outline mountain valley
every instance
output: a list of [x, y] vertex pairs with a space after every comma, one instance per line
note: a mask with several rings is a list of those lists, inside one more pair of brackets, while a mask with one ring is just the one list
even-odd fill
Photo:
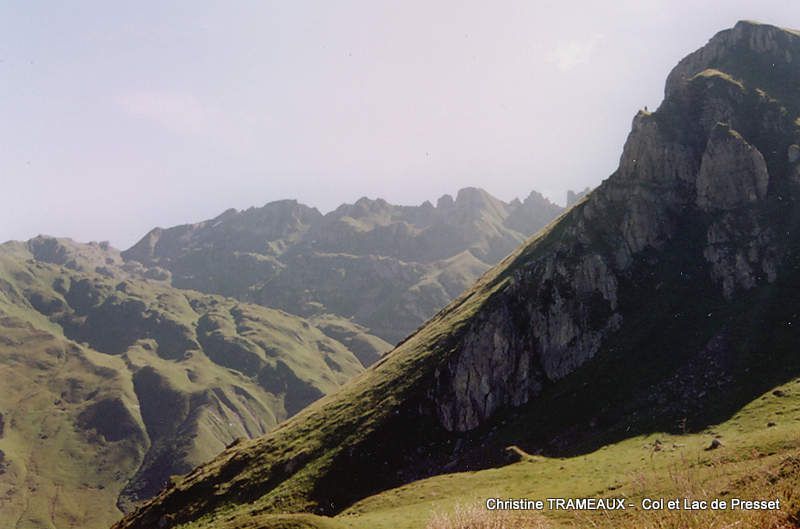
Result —
[[[618, 489], [641, 495], [632, 475], [650, 475], [653, 490], [674, 493], [673, 468], [688, 457], [701, 487], [712, 484], [721, 492], [782, 494], [786, 509], [763, 527], [794, 527], [800, 512], [790, 498], [798, 480], [796, 382], [800, 372], [795, 305], [799, 295], [800, 236], [797, 203], [800, 195], [800, 33], [745, 20], [713, 37], [706, 45], [680, 62], [667, 77], [664, 101], [656, 111], [637, 113], [617, 170], [598, 187], [492, 269], [365, 373], [299, 413], [267, 436], [236, 446], [195, 470], [121, 521], [115, 528], [399, 526], [405, 518], [403, 507], [430, 508], [434, 492], [449, 509], [474, 482], [490, 496], [540, 491], [547, 482], [566, 495], [609, 493]], [[556, 464], [573, 474], [558, 489]], [[706, 527], [701, 518], [666, 526]], [[562, 527], [577, 521], [547, 517]], [[650, 443], [649, 454], [634, 446], [644, 441]], [[637, 526], [661, 526], [658, 518]], [[420, 516], [407, 526], [422, 526]], [[663, 454], [666, 439], [674, 446]]]
[[[414, 207], [365, 197], [325, 213], [294, 200], [279, 200], [191, 224], [152, 229], [127, 250], [44, 235], [0, 246], [0, 525], [21, 529], [583, 529], [697, 529], [709, 527], [800, 528], [800, 67], [800, 31], [742, 20], [681, 60], [668, 74], [660, 107], [636, 112], [616, 170], [596, 187], [568, 193], [565, 208], [536, 193], [507, 202], [473, 186]], [[597, 498], [622, 506], [612, 511], [553, 510], [489, 511], [489, 500]], [[780, 503], [780, 509], [645, 509], [642, 502], [675, 497], [695, 506], [721, 499]]]

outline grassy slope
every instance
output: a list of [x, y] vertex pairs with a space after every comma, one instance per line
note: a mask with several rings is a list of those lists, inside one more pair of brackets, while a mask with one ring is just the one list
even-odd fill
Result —
[[[701, 254], [710, 218], [690, 209], [676, 216], [678, 238], [658, 251], [635, 256], [639, 263], [620, 284], [620, 304], [626, 311], [623, 328], [608, 339], [597, 358], [549, 389], [531, 405], [495, 422], [496, 431], [481, 430], [466, 438], [496, 465], [501, 448], [519, 441], [527, 447], [547, 446], [546, 434], [574, 434], [575, 427], [587, 434], [565, 443], [577, 454], [589, 454], [604, 443], [619, 448], [621, 460], [635, 435], [674, 430], [682, 417], [691, 430], [723, 422], [759, 394], [800, 374], [796, 352], [797, 332], [783, 324], [795, 320], [793, 309], [800, 287], [795, 279], [798, 257], [797, 189], [786, 180], [785, 148], [786, 136], [761, 135], [751, 138], [764, 154], [780, 191], [760, 206], [759, 219], [785, 237], [787, 255], [775, 284], [763, 284], [729, 304], [710, 281]], [[336, 512], [391, 486], [391, 480], [414, 481], [415, 475], [402, 475], [416, 455], [418, 466], [437, 473], [427, 450], [448, 450], [453, 439], [436, 432], [436, 425], [416, 422], [421, 416], [413, 411], [423, 400], [433, 373], [457, 347], [463, 331], [477, 313], [491, 310], [493, 304], [508, 302], [504, 294], [515, 272], [560, 247], [577, 246], [573, 226], [584, 201], [487, 274], [472, 288], [431, 320], [376, 367], [331, 397], [320, 401], [264, 439], [235, 448], [208, 465], [199, 468], [119, 527], [148, 527], [163, 520], [169, 527], [192, 520], [191, 527], [207, 527], [228, 519], [234, 524], [283, 511]], [[707, 139], [696, 136], [693, 101], [702, 106], [703, 98], [674, 102], [655, 114], [661, 128], [682, 141], [702, 149]], [[591, 251], [612, 252], [623, 212], [612, 209], [588, 226], [586, 237], [596, 245]], [[720, 383], [704, 379], [713, 358], [692, 357], [718, 335], [732, 342]], [[751, 88], [743, 108], [757, 116], [774, 104]], [[759, 82], [761, 63], [730, 69], [733, 78]], [[603, 185], [621, 196], [632, 183], [612, 178]], [[710, 72], [695, 81], [713, 78], [741, 90], [740, 85]], [[658, 183], [642, 182], [640, 191], [659, 193]], [[502, 473], [511, 468], [480, 473], [507, 482]], [[695, 82], [700, 97], [717, 88]], [[794, 112], [795, 94], [780, 94]], [[589, 428], [593, 413], [598, 413], [602, 428]], [[593, 482], [590, 487], [607, 487], [608, 483]], [[755, 436], [753, 446], [766, 441]], [[763, 86], [778, 90], [772, 81]], [[701, 390], [714, 387], [707, 397]]]
[[[505, 285], [511, 268], [547, 249], [560, 234], [560, 230], [545, 230], [536, 240], [485, 276], [474, 289], [452, 304], [388, 357], [379, 366], [284, 424], [265, 441], [253, 442], [196, 471], [174, 490], [180, 498], [167, 495], [164, 505], [189, 499], [188, 507], [182, 504], [181, 513], [192, 516], [192, 509], [216, 511], [185, 527], [209, 527], [228, 519], [232, 527], [256, 519], [266, 524], [272, 511], [314, 509], [318, 479], [325, 476], [337, 455], [348, 447], [357, 447], [379, 426], [401, 408], [400, 404], [446, 355], [465, 323]], [[438, 476], [358, 501], [335, 519], [359, 527], [400, 526], [420, 527], [433, 509], [444, 509], [474, 496], [473, 491], [537, 496], [595, 494], [610, 486], [624, 485], [632, 473], [653, 472], [652, 482], [668, 483], [670, 464], [685, 458], [701, 457], [711, 436], [702, 433], [676, 439], [672, 423], [653, 423], [645, 416], [633, 429], [649, 432], [633, 438], [622, 432], [589, 441], [581, 456], [565, 459], [535, 459], [506, 467], [472, 473]], [[754, 385], [746, 384], [725, 396], [729, 404], [718, 409], [719, 395], [702, 404], [709, 415], [724, 421], [715, 431], [722, 434], [726, 444], [725, 453], [749, 454], [752, 447], [771, 452], [773, 445], [785, 454], [798, 447], [792, 438], [797, 432], [797, 391], [787, 391], [791, 398], [759, 399], [725, 422], [738, 402], [743, 405], [767, 384], [779, 385], [799, 372], [793, 346], [797, 341], [793, 332], [783, 337], [776, 333], [780, 347], [773, 352], [763, 350], [744, 360], [763, 363], [764, 370], [753, 372]], [[497, 434], [493, 447], [500, 449], [501, 443], [526, 438], [525, 424], [533, 420], [556, 425], [571, 415], [542, 413], [556, 401], [570, 400], [572, 392], [594, 378], [600, 390], [616, 391], [619, 385], [619, 366], [613, 356], [607, 361], [592, 362], [567, 380], [555, 391], [543, 395], [541, 403], [521, 413]], [[740, 313], [743, 333], [758, 342], [758, 328], [769, 335], [760, 318], [787, 321], [781, 310], [799, 289], [790, 275], [786, 283], [759, 289], [704, 328], [687, 328], [680, 322], [662, 329], [667, 335], [676, 333], [699, 334], [695, 339], [703, 343], [727, 315]], [[667, 446], [674, 441], [687, 447], [674, 451], [660, 452], [655, 456], [662, 466], [647, 467], [650, 452], [641, 447], [657, 437]], [[259, 483], [251, 504], [236, 506], [245, 498], [225, 495], [229, 491], [245, 489]], [[670, 318], [686, 293], [677, 289], [661, 309]], [[194, 502], [202, 497], [202, 487], [213, 481], [219, 503]], [[657, 362], [624, 379], [659, 375]], [[642, 346], [636, 335], [621, 333], [625, 350]], [[280, 469], [295, 459], [301, 469], [293, 476]], [[789, 416], [767, 430], [766, 423], [780, 412]], [[746, 462], [729, 468], [733, 474], [753, 467]], [[678, 262], [660, 269], [667, 275], [681, 269]], [[603, 450], [584, 452], [607, 440], [611, 444]], [[717, 310], [721, 301], [710, 295], [707, 301]], [[693, 308], [706, 314], [708, 306], [699, 303]], [[576, 400], [574, 413], [580, 417], [581, 400]], [[591, 390], [592, 402], [604, 399]], [[546, 471], [540, 478], [531, 465]], [[661, 434], [658, 427], [671, 429], [672, 434]], [[621, 397], [608, 393], [609, 402]], [[562, 466], [571, 471], [567, 481]], [[611, 389], [603, 385], [614, 379]], [[431, 505], [431, 497], [442, 496]]]
[[114, 505], [126, 481], [120, 477], [133, 475], [141, 460], [145, 447], [139, 438], [112, 444], [93, 441], [75, 427], [84, 399], [95, 388], [104, 387], [103, 394], [114, 394], [130, 405], [136, 400], [130, 383], [120, 376], [126, 369], [120, 359], [99, 357], [56, 336], [36, 329], [21, 320], [3, 317], [0, 350], [0, 411], [4, 418], [4, 435], [0, 437], [0, 449], [4, 454], [0, 478], [0, 518], [17, 528], [104, 527], [120, 516]]
[[213, 525], [231, 513], [243, 522], [255, 513], [275, 510], [293, 512], [315, 509], [318, 505], [315, 495], [316, 481], [333, 469], [337, 457], [361, 444], [396, 414], [419, 386], [444, 360], [472, 316], [508, 283], [507, 273], [516, 260], [555, 233], [548, 227], [532, 238], [530, 242], [487, 273], [469, 290], [450, 304], [373, 368], [353, 380], [334, 395], [322, 398], [285, 423], [265, 438], [244, 443], [227, 451], [212, 462], [196, 469], [173, 487], [165, 491], [149, 504], [155, 507], [123, 521], [119, 527], [146, 527], [165, 514], [169, 519], [178, 521], [201, 517], [200, 525]]
[[[23, 243], [9, 243], [0, 247], [0, 397], [3, 428], [0, 438], [0, 517], [22, 528], [107, 527], [121, 515], [115, 506], [122, 491], [130, 498], [160, 486], [163, 472], [182, 473], [216, 455], [235, 438], [262, 435], [285, 417], [290, 406], [286, 392], [315, 390], [310, 398], [333, 390], [363, 368], [349, 350], [307, 322], [283, 312], [189, 291], [179, 291], [160, 282], [141, 280], [111, 265], [105, 274], [87, 270], [78, 262], [75, 269], [34, 260]], [[284, 364], [293, 375], [250, 372], [246, 367], [256, 359], [264, 366]], [[216, 341], [201, 338], [200, 321], [214, 320]], [[71, 290], [71, 285], [87, 285], [89, 304]], [[149, 369], [150, 377], [136, 377]]]
[[[768, 392], [743, 408], [729, 420], [696, 433], [684, 435], [658, 432], [632, 437], [584, 455], [564, 458], [551, 458], [521, 454], [521, 461], [501, 468], [437, 476], [378, 494], [360, 501], [335, 518], [350, 528], [407, 529], [424, 527], [433, 513], [451, 511], [459, 504], [481, 502], [490, 497], [543, 499], [553, 497], [626, 497], [637, 503], [645, 494], [649, 497], [731, 498], [741, 494], [747, 499], [773, 499], [769, 489], [753, 490], [747, 477], [758, 479], [761, 473], [774, 474], [782, 461], [800, 456], [800, 378], [778, 387], [783, 396]], [[621, 521], [598, 514], [590, 518], [586, 513], [557, 511], [546, 513], [555, 527], [577, 525], [604, 527], [613, 527]], [[800, 487], [800, 468], [794, 466], [787, 474], [774, 476], [784, 482], [773, 490], [787, 490], [786, 482]], [[706, 450], [714, 436], [720, 438], [724, 444], [717, 451]], [[785, 502], [785, 513], [800, 512], [796, 498], [794, 503]], [[629, 517], [644, 523], [648, 515], [630, 512]]]
[[[334, 518], [309, 515], [295, 515], [305, 523], [297, 527], [372, 529], [417, 529], [425, 527], [433, 514], [450, 512], [459, 505], [481, 503], [487, 498], [625, 497], [637, 504], [642, 497], [684, 497], [704, 499], [741, 497], [747, 499], [782, 499], [783, 507], [779, 517], [798, 516], [800, 504], [789, 492], [800, 487], [800, 387], [800, 379], [793, 379], [758, 398], [743, 408], [727, 421], [696, 433], [679, 434], [658, 432], [632, 437], [580, 456], [556, 458], [529, 455], [513, 447], [520, 461], [501, 468], [442, 475], [419, 481], [363, 499]], [[728, 523], [748, 523], [751, 515], [746, 513], [707, 513], [674, 520], [653, 513], [647, 514], [637, 508], [619, 517], [595, 513], [545, 512], [551, 527], [673, 527], [696, 528], [707, 527], [709, 520], [703, 516], [725, 517]], [[187, 525], [185, 529], [201, 527], [280, 529], [284, 527], [288, 516], [267, 514], [240, 517], [233, 513]], [[723, 446], [713, 451], [706, 450], [713, 438], [722, 439]], [[659, 516], [663, 525], [654, 525]]]

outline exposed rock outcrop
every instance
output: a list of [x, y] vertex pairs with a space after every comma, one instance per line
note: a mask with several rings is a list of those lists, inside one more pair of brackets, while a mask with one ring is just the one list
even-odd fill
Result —
[[[631, 435], [687, 428], [701, 430], [724, 419], [766, 391], [798, 375], [796, 305], [800, 295], [800, 227], [798, 165], [800, 138], [800, 33], [755, 23], [743, 22], [715, 36], [707, 46], [682, 61], [668, 77], [665, 99], [657, 111], [637, 113], [617, 170], [585, 198], [481, 278], [362, 377], [269, 436], [245, 448], [232, 449], [119, 524], [118, 528], [145, 529], [162, 520], [169, 527], [221, 513], [246, 521], [254, 513], [296, 511], [334, 514], [368, 495], [434, 474], [504, 464], [505, 448], [512, 445], [555, 455], [583, 453]], [[306, 464], [289, 476], [285, 472], [298, 457]], [[458, 200], [443, 198], [440, 207], [451, 208]]]
[[705, 210], [728, 210], [765, 198], [769, 183], [769, 176], [765, 160], [759, 151], [744, 140], [740, 134], [724, 124], [718, 124], [712, 131], [702, 159], [696, 183], [697, 191], [697, 205]]
[[[476, 187], [459, 190], [455, 199], [447, 194], [433, 204], [426, 202], [418, 206], [398, 206], [381, 199], [362, 198], [351, 204], [344, 204], [326, 215], [294, 201], [279, 201], [243, 211], [229, 210], [212, 220], [167, 229], [155, 228], [123, 255], [131, 267], [146, 265], [145, 275], [171, 281], [175, 286], [222, 294], [308, 317], [321, 317], [327, 314], [350, 320], [374, 336], [363, 345], [399, 341], [470, 285], [478, 276], [558, 215], [562, 209], [534, 191], [524, 200], [507, 203]], [[376, 359], [388, 349], [382, 347], [365, 353], [362, 357]], [[467, 251], [473, 260], [457, 258]]]
[[[800, 36], [767, 26], [741, 22], [732, 30], [718, 34], [707, 47], [681, 62], [668, 79], [665, 101], [656, 113], [641, 112], [636, 116], [617, 171], [567, 216], [564, 230], [547, 252], [533, 252], [516, 271], [497, 301], [472, 321], [460, 348], [437, 373], [433, 398], [441, 424], [449, 430], [467, 431], [478, 427], [498, 410], [527, 403], [545, 387], [569, 374], [595, 356], [609, 335], [620, 328], [626, 316], [618, 304], [618, 283], [628, 280], [642, 265], [642, 256], [661, 249], [683, 234], [677, 230], [688, 215], [697, 219], [697, 228], [705, 225], [703, 245], [690, 249], [709, 264], [706, 273], [729, 300], [737, 291], [775, 280], [783, 248], [773, 226], [765, 224], [759, 205], [766, 202], [772, 188], [770, 171], [783, 167], [784, 154], [774, 154], [770, 162], [751, 141], [772, 147], [772, 137], [783, 143], [798, 135], [797, 126], [783, 106], [761, 89], [759, 77], [737, 80], [722, 70], [744, 45], [762, 61], [791, 57], [800, 50]], [[800, 158], [794, 144], [787, 146], [789, 163]], [[774, 176], [787, 183], [793, 169]]]
[[581, 191], [568, 190], [566, 196], [566, 207], [568, 208], [574, 205], [580, 200], [591, 192], [591, 188], [588, 186]]

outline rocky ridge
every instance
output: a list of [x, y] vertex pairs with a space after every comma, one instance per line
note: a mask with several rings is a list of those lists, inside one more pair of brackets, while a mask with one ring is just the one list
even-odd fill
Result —
[[217, 511], [244, 524], [251, 513], [308, 511], [333, 514], [368, 494], [435, 473], [496, 463], [502, 446], [525, 444], [528, 452], [573, 453], [609, 438], [680, 424], [700, 428], [800, 370], [794, 349], [798, 335], [788, 323], [796, 317], [791, 306], [800, 295], [795, 275], [800, 262], [799, 165], [800, 153], [800, 34], [772, 26], [742, 21], [682, 61], [668, 77], [664, 101], [657, 111], [637, 113], [617, 171], [575, 206], [492, 270], [355, 382], [291, 420], [275, 434], [226, 453], [118, 524], [118, 528], [172, 527], [191, 520], [212, 524]]
[[[640, 112], [635, 118], [617, 171], [568, 215], [570, 221], [554, 248], [516, 270], [497, 310], [483, 312], [463, 340], [462, 353], [453, 356], [437, 378], [435, 398], [440, 419], [447, 429], [462, 431], [474, 429], [501, 408], [522, 404], [537, 396], [544, 384], [559, 380], [596, 355], [607, 338], [620, 328], [625, 316], [619, 305], [619, 285], [646, 252], [658, 251], [683, 234], [678, 228], [689, 215], [698, 217], [706, 237], [698, 251], [708, 266], [711, 278], [728, 300], [738, 291], [774, 281], [787, 244], [786, 232], [764, 214], [771, 200], [795, 200], [792, 153], [800, 138], [797, 118], [800, 93], [779, 101], [759, 86], [759, 77], [735, 77], [748, 72], [736, 67], [730, 75], [719, 69], [742, 56], [756, 55], [760, 64], [778, 59], [792, 73], [787, 84], [800, 76], [800, 35], [765, 25], [742, 22], [714, 37], [707, 46], [682, 61], [668, 77], [665, 101], [656, 113]], [[528, 322], [523, 328], [514, 323], [520, 320]]]
[[331, 314], [352, 320], [368, 332], [392, 343], [400, 340], [469, 286], [478, 276], [555, 217], [562, 209], [534, 191], [523, 201], [504, 202], [475, 187], [460, 190], [455, 198], [446, 194], [434, 205], [427, 201], [419, 206], [397, 206], [380, 199], [362, 198], [324, 215], [315, 209], [287, 199], [243, 211], [230, 210], [210, 221], [164, 229], [156, 228], [123, 254], [126, 261], [170, 270], [174, 286], [221, 294], [312, 318]]

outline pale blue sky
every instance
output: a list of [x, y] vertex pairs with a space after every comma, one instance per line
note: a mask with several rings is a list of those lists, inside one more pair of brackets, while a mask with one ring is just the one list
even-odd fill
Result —
[[230, 207], [243, 208], [283, 198], [296, 198], [324, 211], [364, 195], [412, 205], [473, 184], [507, 200], [535, 189], [562, 203], [566, 190], [597, 184], [615, 168], [634, 113], [643, 106], [656, 107], [661, 100], [665, 76], [678, 60], [741, 18], [800, 28], [800, 8], [788, 1], [624, 1], [620, 2], [464, 1], [418, 1], [152, 2], [0, 1], [0, 173], [3, 201], [0, 210], [0, 240], [28, 238], [42, 232], [84, 240], [107, 240], [124, 249], [151, 228], [207, 219]]

